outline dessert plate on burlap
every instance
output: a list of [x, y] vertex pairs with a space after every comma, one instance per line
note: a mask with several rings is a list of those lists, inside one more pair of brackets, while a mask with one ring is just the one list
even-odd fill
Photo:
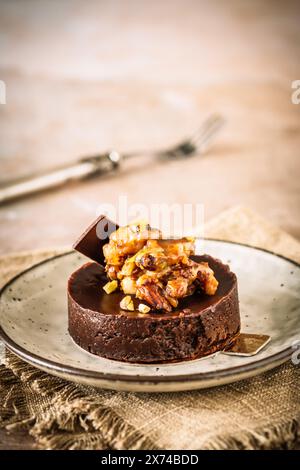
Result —
[[227, 263], [238, 278], [242, 332], [270, 335], [272, 340], [254, 356], [235, 356], [218, 353], [202, 359], [169, 364], [132, 364], [115, 361], [94, 356], [83, 350], [74, 343], [68, 333], [67, 324], [67, 280], [70, 274], [87, 260], [76, 252], [70, 252], [50, 258], [34, 266], [15, 277], [2, 289], [0, 301], [0, 335], [8, 348], [25, 361], [51, 374], [76, 382], [103, 388], [116, 390], [162, 392], [198, 389], [221, 385], [250, 377], [271, 369], [290, 359], [297, 358], [300, 339], [300, 267], [297, 263], [266, 251], [239, 244], [213, 240], [199, 240], [197, 244], [197, 253], [207, 253]]

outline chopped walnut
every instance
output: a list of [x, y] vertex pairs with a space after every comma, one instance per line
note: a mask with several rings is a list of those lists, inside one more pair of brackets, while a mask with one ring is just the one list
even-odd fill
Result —
[[157, 283], [151, 282], [142, 285], [137, 288], [136, 296], [140, 299], [146, 301], [154, 309], [160, 310], [171, 311], [172, 308], [166, 297], [162, 286]]

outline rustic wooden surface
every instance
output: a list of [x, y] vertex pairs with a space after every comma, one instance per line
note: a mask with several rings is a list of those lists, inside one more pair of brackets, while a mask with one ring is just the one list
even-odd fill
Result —
[[225, 1], [171, 0], [147, 2], [139, 1], [63, 1], [57, 2], [28, 0], [24, 2], [10, 0], [0, 2], [0, 65], [0, 78], [7, 83], [7, 105], [0, 105], [1, 182], [83, 155], [114, 147], [120, 150], [140, 149], [164, 146], [191, 132], [208, 113], [217, 110], [227, 117], [227, 127], [212, 150], [205, 157], [164, 165], [138, 159], [113, 178], [95, 180], [26, 200], [0, 209], [0, 253], [69, 244], [94, 216], [101, 202], [116, 202], [118, 194], [128, 194], [129, 202], [204, 202], [206, 219], [235, 204], [248, 205], [295, 236], [300, 238], [299, 191], [300, 106], [291, 103], [291, 81], [300, 78], [300, 4], [296, 1]]
[[[206, 219], [235, 204], [248, 205], [296, 237], [300, 238], [299, 191], [300, 106], [291, 103], [291, 82], [300, 78], [300, 7], [297, 1], [228, 1], [171, 0], [146, 2], [137, 0], [63, 1], [58, 2], [30, 0], [25, 1], [7, 0], [0, 3], [0, 79], [5, 81], [7, 88], [7, 105], [0, 105], [0, 183], [70, 160], [77, 156], [102, 151], [113, 147], [121, 150], [158, 148], [174, 142], [194, 130], [208, 112], [219, 111], [227, 118], [227, 125], [217, 143], [204, 158], [196, 158], [167, 165], [138, 158], [114, 177], [87, 182], [31, 198], [0, 208], [0, 253], [52, 246], [70, 245], [78, 234], [95, 215], [100, 202], [115, 203], [119, 194], [127, 194], [130, 202], [204, 203]], [[0, 433], [1, 447], [31, 446], [30, 441]]]

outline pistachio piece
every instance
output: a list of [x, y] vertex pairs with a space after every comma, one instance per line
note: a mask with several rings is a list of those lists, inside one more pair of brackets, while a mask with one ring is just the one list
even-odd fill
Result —
[[132, 300], [130, 296], [128, 295], [121, 300], [120, 305], [121, 309], [125, 310], [134, 311], [134, 305]]
[[108, 294], [110, 294], [115, 291], [118, 287], [118, 282], [115, 280], [113, 280], [107, 283], [103, 286], [103, 290]]
[[139, 312], [143, 313], [144, 314], [148, 313], [151, 310], [150, 307], [145, 304], [141, 304], [143, 303], [139, 304], [138, 308]]

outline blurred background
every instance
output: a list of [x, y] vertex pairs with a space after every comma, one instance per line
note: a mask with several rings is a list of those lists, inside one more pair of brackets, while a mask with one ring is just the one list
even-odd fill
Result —
[[208, 114], [219, 111], [228, 122], [214, 145], [206, 155], [165, 164], [140, 158], [128, 162], [117, 175], [84, 182], [28, 198], [0, 207], [0, 253], [71, 244], [93, 218], [100, 203], [116, 203], [119, 194], [126, 194], [130, 203], [204, 203], [205, 220], [238, 203], [251, 208], [300, 239], [300, 105], [291, 103], [292, 81], [300, 79], [300, 1], [242, 0], [154, 0], [150, 2], [143, 0], [0, 0], [0, 79], [6, 83], [6, 105], [0, 105], [0, 184], [87, 155], [115, 148], [120, 151], [144, 150], [169, 146], [194, 131]]

